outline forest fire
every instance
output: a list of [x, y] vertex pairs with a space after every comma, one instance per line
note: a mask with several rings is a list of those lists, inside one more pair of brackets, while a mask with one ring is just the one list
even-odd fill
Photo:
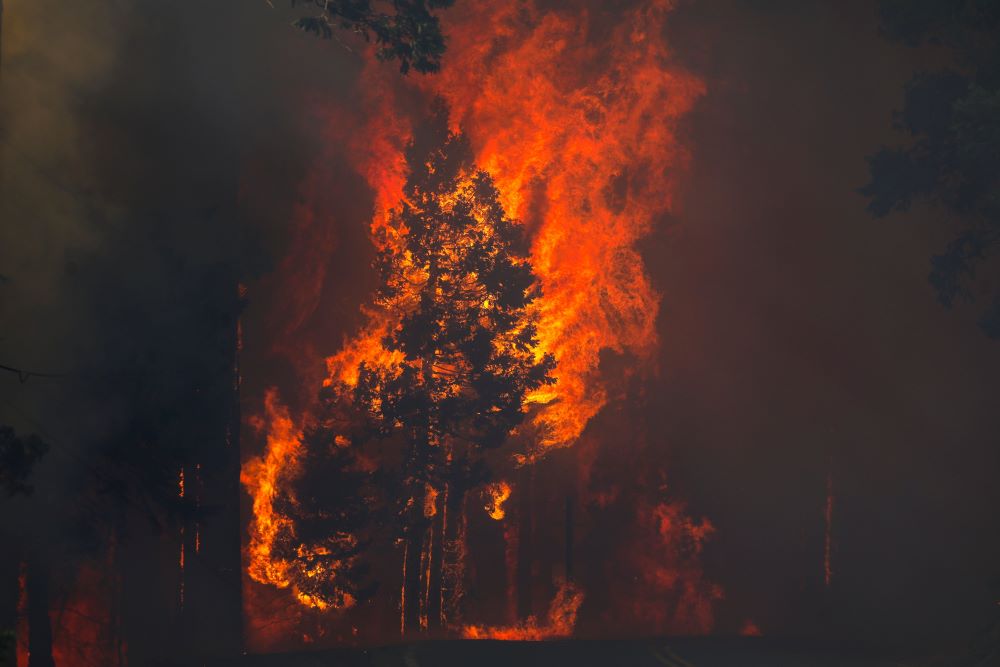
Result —
[[1000, 15], [995, 2], [711, 2], [707, 0], [273, 0], [215, 2], [0, 0], [0, 371], [0, 663], [3, 667], [542, 664], [605, 665], [1000, 664], [1000, 532], [987, 530], [1000, 500], [994, 390], [1000, 367], [1000, 286], [993, 269], [1000, 235]]
[[500, 482], [492, 483], [487, 486], [486, 491], [488, 499], [485, 509], [490, 518], [499, 521], [505, 518], [506, 513], [504, 505], [511, 495], [512, 491], [511, 487], [505, 480]]
[[492, 627], [471, 625], [463, 627], [461, 636], [466, 639], [486, 639], [520, 641], [538, 641], [571, 637], [575, 626], [578, 610], [583, 600], [583, 591], [571, 583], [562, 583], [553, 599], [543, 624], [532, 616], [518, 625]]
[[[646, 362], [655, 350], [658, 301], [635, 245], [671, 207], [676, 173], [688, 159], [675, 128], [704, 90], [699, 80], [673, 67], [661, 35], [673, 3], [656, 0], [638, 3], [608, 28], [599, 12], [542, 10], [532, 2], [476, 4], [456, 8], [448, 14], [449, 48], [439, 75], [408, 80], [402, 87], [384, 70], [369, 66], [365, 127], [347, 141], [351, 158], [376, 195], [371, 235], [388, 281], [368, 314], [368, 325], [327, 360], [322, 399], [297, 424], [270, 391], [259, 426], [267, 433], [266, 453], [244, 465], [242, 480], [254, 500], [248, 571], [254, 581], [292, 590], [299, 602], [319, 610], [352, 608], [358, 601], [349, 583], [336, 583], [334, 596], [303, 593], [321, 580], [342, 579], [363, 547], [351, 530], [337, 533], [338, 548], [350, 563], [327, 556], [320, 567], [304, 552], [317, 553], [296, 536], [303, 512], [298, 499], [309, 432], [319, 426], [350, 452], [361, 451], [364, 428], [343, 422], [345, 410], [389, 420], [392, 429], [427, 430], [424, 470], [404, 474], [401, 520], [401, 627], [450, 628], [466, 637], [537, 638], [570, 636], [584, 593], [580, 586], [566, 581], [557, 588], [544, 623], [525, 618], [501, 626], [458, 625], [466, 555], [464, 493], [475, 477], [452, 479], [458, 469], [475, 469], [479, 442], [436, 428], [441, 416], [417, 426], [396, 408], [392, 392], [412, 381], [429, 388], [425, 398], [432, 405], [469, 399], [464, 384], [443, 379], [464, 376], [472, 369], [467, 358], [436, 346], [431, 363], [406, 340], [391, 344], [428, 303], [416, 285], [476, 284], [480, 275], [470, 267], [438, 278], [434, 263], [416, 258], [414, 223], [406, 211], [428, 208], [448, 217], [467, 209], [475, 222], [471, 238], [492, 238], [491, 206], [520, 224], [527, 236], [529, 255], [510, 266], [528, 266], [538, 282], [523, 323], [512, 321], [508, 338], [493, 343], [509, 374], [516, 363], [554, 363], [550, 381], [533, 380], [512, 415], [523, 414], [531, 422], [518, 429], [519, 416], [496, 432], [516, 435], [507, 470], [536, 463], [550, 451], [571, 446], [609, 399], [599, 366], [602, 352], [612, 352]], [[468, 142], [470, 160], [496, 190], [497, 204], [478, 203], [475, 172], [460, 171], [453, 185], [421, 193], [413, 171], [428, 152], [426, 177], [433, 180], [452, 167], [441, 143], [426, 146], [426, 122], [404, 111], [403, 97], [416, 94], [446, 114], [451, 135]], [[505, 505], [513, 489], [507, 481], [495, 480], [482, 487], [490, 520], [513, 522]], [[711, 594], [703, 600], [680, 600], [679, 605], [701, 604], [690, 627], [702, 633], [711, 626]], [[477, 291], [474, 318], [496, 323], [498, 299]], [[520, 530], [513, 524], [504, 529], [507, 568], [516, 567]], [[712, 530], [685, 524], [696, 545]], [[453, 250], [440, 261], [472, 266]], [[448, 242], [458, 249], [475, 242], [458, 235]], [[484, 24], [493, 32], [489, 40], [481, 39]], [[672, 579], [659, 587], [684, 588]]]

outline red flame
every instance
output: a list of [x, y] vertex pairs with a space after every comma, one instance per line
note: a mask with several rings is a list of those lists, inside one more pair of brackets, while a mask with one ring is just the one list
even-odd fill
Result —
[[[689, 156], [678, 138], [678, 125], [704, 91], [703, 83], [674, 64], [664, 33], [673, 4], [670, 0], [639, 0], [626, 9], [552, 9], [531, 0], [501, 3], [461, 3], [444, 14], [448, 48], [440, 74], [403, 79], [374, 61], [366, 69], [360, 95], [365, 120], [352, 131], [344, 130], [344, 114], [331, 112], [329, 126], [373, 191], [375, 212], [369, 228], [375, 245], [396, 244], [400, 232], [387, 225], [388, 212], [400, 203], [407, 170], [403, 151], [413, 134], [412, 101], [445, 100], [453, 127], [469, 137], [479, 166], [491, 172], [508, 215], [522, 221], [531, 241], [531, 262], [541, 284], [538, 354], [554, 354], [557, 383], [531, 395], [539, 437], [520, 454], [518, 463], [531, 463], [553, 448], [571, 446], [609, 399], [599, 365], [602, 351], [630, 354], [647, 368], [654, 358], [659, 297], [651, 285], [636, 245], [672, 207], [678, 173], [684, 170]], [[712, 524], [691, 522], [678, 504], [639, 508], [641, 524], [658, 537], [651, 547], [632, 556], [652, 591], [670, 592], [679, 607], [672, 616], [652, 603], [636, 602], [634, 613], [661, 616], [656, 622], [665, 627], [681, 626], [700, 633], [711, 627], [711, 602], [722, 594], [705, 584], [695, 561]], [[281, 531], [294, 531], [294, 518], [276, 510], [275, 493], [298, 473], [301, 430], [271, 392], [266, 399], [267, 451], [244, 466], [242, 481], [254, 499], [248, 571], [253, 580], [295, 590], [292, 563], [273, 557], [274, 540]], [[381, 343], [392, 314], [370, 313], [367, 326], [326, 361], [326, 386], [356, 385], [358, 365], [386, 366], [399, 361]], [[467, 627], [462, 633], [514, 638], [539, 638], [571, 635], [583, 591], [564, 583], [544, 624], [534, 621], [502, 628]], [[317, 262], [315, 247], [330, 248], [330, 223], [317, 218], [321, 205], [297, 213], [322, 241], [287, 261]], [[501, 519], [510, 489], [501, 485], [488, 489], [490, 518]], [[506, 526], [508, 553], [517, 536], [516, 525]], [[310, 288], [311, 302], [299, 312], [312, 312], [319, 289]], [[320, 189], [313, 173], [305, 193]], [[316, 284], [315, 272], [303, 267], [312, 286]]]
[[462, 637], [468, 639], [484, 639], [530, 641], [537, 641], [570, 637], [575, 626], [577, 613], [583, 599], [583, 591], [577, 586], [571, 583], [563, 583], [558, 590], [550, 606], [545, 622], [541, 623], [533, 617], [529, 617], [525, 622], [509, 626], [492, 627], [472, 625], [465, 626], [462, 630]]

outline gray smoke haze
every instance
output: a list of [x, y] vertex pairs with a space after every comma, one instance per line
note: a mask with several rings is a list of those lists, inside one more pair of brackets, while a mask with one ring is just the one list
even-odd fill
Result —
[[[297, 186], [317, 149], [319, 127], [305, 111], [317, 86], [325, 97], [349, 94], [361, 58], [293, 31], [285, 12], [261, 3], [231, 1], [192, 6], [185, 3], [95, 1], [83, 3], [10, 1], [4, 2], [0, 155], [0, 363], [62, 377], [0, 377], [0, 422], [47, 439], [52, 448], [34, 472], [35, 494], [0, 504], [4, 572], [3, 605], [11, 607], [11, 575], [28, 550], [45, 553], [58, 591], [74, 577], [74, 563], [106, 552], [112, 524], [123, 551], [126, 620], [137, 665], [169, 643], [172, 628], [162, 618], [178, 586], [162, 574], [177, 557], [175, 524], [189, 508], [162, 503], [176, 492], [178, 466], [196, 463], [219, 468], [232, 418], [232, 369], [236, 320], [243, 307], [236, 288], [267, 271], [282, 254]], [[232, 584], [218, 573], [234, 565], [206, 546], [203, 565], [189, 565], [203, 589]], [[216, 516], [240, 531], [235, 480], [222, 480], [231, 498], [214, 498]], [[199, 613], [210, 618], [216, 609], [206, 593]], [[227, 623], [240, 623], [238, 607]]]

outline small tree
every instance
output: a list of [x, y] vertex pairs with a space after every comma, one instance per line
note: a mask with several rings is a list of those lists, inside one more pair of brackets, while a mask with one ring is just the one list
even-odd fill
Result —
[[304, 433], [305, 456], [302, 462], [303, 473], [294, 483], [289, 493], [280, 494], [276, 504], [280, 512], [296, 517], [293, 532], [283, 532], [275, 543], [275, 556], [292, 564], [295, 570], [296, 593], [300, 601], [320, 609], [334, 608], [345, 609], [370, 599], [378, 586], [369, 573], [369, 566], [364, 557], [375, 529], [375, 512], [378, 507], [376, 485], [370, 469], [332, 422], [325, 422]]
[[403, 354], [404, 362], [387, 368], [361, 365], [355, 399], [383, 434], [402, 432], [408, 442], [402, 471], [404, 492], [399, 516], [405, 552], [403, 567], [403, 629], [408, 632], [424, 624], [434, 629], [442, 624], [442, 563], [444, 543], [456, 534], [449, 522], [457, 521], [467, 489], [486, 479], [482, 450], [499, 447], [524, 418], [526, 394], [552, 381], [553, 357], [537, 355], [536, 317], [531, 306], [539, 291], [528, 260], [526, 243], [520, 226], [506, 215], [490, 175], [476, 168], [466, 138], [449, 132], [444, 111], [434, 117], [428, 141], [412, 143], [406, 154], [410, 172], [401, 207], [392, 213], [390, 223], [396, 242], [384, 242], [377, 261], [382, 279], [376, 302], [383, 308], [403, 316], [383, 340], [386, 348]]

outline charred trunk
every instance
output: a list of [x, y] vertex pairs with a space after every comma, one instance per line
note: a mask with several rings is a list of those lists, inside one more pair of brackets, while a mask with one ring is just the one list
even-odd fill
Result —
[[533, 564], [534, 540], [534, 515], [532, 511], [534, 472], [534, 466], [526, 466], [521, 469], [521, 481], [519, 485], [521, 492], [519, 498], [517, 517], [519, 524], [518, 536], [517, 569], [516, 580], [517, 614], [519, 619], [525, 619], [534, 614], [532, 594], [533, 580], [532, 568]]
[[19, 596], [19, 584], [20, 564], [17, 552], [14, 548], [6, 548], [0, 551], [0, 603], [0, 633], [8, 633], [4, 639], [0, 639], [0, 665], [16, 665], [16, 643], [14, 639], [17, 623], [17, 608]]
[[440, 632], [443, 625], [442, 618], [442, 587], [444, 544], [444, 536], [446, 531], [447, 515], [447, 504], [446, 499], [450, 490], [447, 486], [438, 495], [435, 500], [435, 507], [430, 530], [429, 562], [427, 568], [427, 585], [426, 608], [427, 627], [430, 632], [435, 633]]
[[459, 620], [459, 614], [464, 576], [465, 542], [465, 501], [467, 494], [465, 487], [461, 485], [451, 485], [445, 505], [442, 568], [441, 612], [442, 624], [445, 628], [456, 625]]
[[421, 573], [421, 563], [424, 543], [423, 532], [419, 527], [415, 526], [409, 529], [405, 542], [402, 594], [402, 634], [406, 636], [418, 632], [420, 627]]
[[408, 502], [401, 515], [404, 546], [401, 598], [401, 632], [403, 636], [409, 636], [419, 632], [423, 596], [422, 585], [422, 564], [425, 547], [427, 522], [424, 516], [426, 493], [424, 482], [416, 477], [415, 472], [419, 467], [419, 446], [414, 448], [409, 465], [410, 491]]

